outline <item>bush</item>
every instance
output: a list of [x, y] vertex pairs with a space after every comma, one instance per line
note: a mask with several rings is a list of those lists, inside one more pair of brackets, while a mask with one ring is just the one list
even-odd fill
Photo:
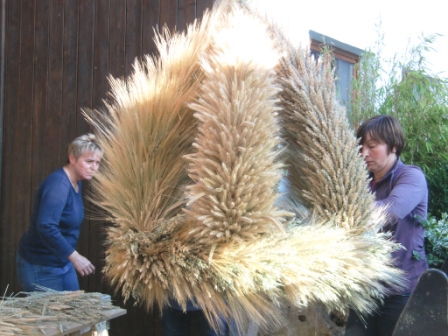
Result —
[[432, 169], [426, 173], [427, 183], [428, 181], [429, 197], [429, 203], [428, 212], [432, 215], [441, 218], [442, 214], [448, 212], [448, 162], [444, 162], [438, 167]]
[[381, 54], [384, 43], [384, 36], [380, 31], [380, 23], [377, 27], [378, 40], [363, 55], [360, 62], [356, 67], [357, 75], [352, 82], [351, 105], [347, 107], [348, 117], [355, 130], [362, 122], [375, 115], [391, 115], [397, 118], [402, 125], [406, 140], [406, 144], [401, 157], [405, 163], [419, 166], [425, 173], [428, 181], [429, 197], [428, 211], [431, 216], [421, 223], [426, 228], [425, 249], [430, 267], [440, 268], [448, 256], [448, 219], [446, 214], [448, 209], [448, 80], [434, 75], [430, 75], [427, 66], [426, 53], [434, 51], [432, 45], [439, 35], [422, 36], [419, 43], [410, 47], [401, 55], [397, 54], [390, 59], [383, 59]]
[[425, 250], [427, 257], [429, 266], [433, 268], [441, 268], [441, 267], [448, 256], [448, 221], [447, 214], [443, 213], [440, 220], [433, 216], [429, 217], [421, 222], [421, 223], [426, 230], [425, 245]]
[[430, 36], [422, 37], [417, 45], [409, 47], [402, 56], [395, 55], [391, 60], [382, 60], [381, 55], [381, 35], [379, 42], [375, 42], [375, 48], [366, 51], [356, 68], [358, 75], [352, 82], [353, 88], [351, 98], [351, 105], [348, 109], [348, 116], [355, 130], [364, 121], [375, 115], [391, 115], [397, 118], [402, 126], [406, 140], [406, 144], [401, 157], [405, 163], [419, 166], [426, 173], [440, 166], [442, 162], [448, 162], [448, 80], [429, 73], [425, 54], [432, 51], [432, 45], [439, 35], [435, 34]]

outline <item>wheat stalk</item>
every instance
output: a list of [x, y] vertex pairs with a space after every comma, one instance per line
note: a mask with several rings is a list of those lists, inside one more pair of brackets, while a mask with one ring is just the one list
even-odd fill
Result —
[[[53, 328], [61, 331], [61, 335], [68, 328], [67, 323], [72, 322], [89, 323], [98, 321], [107, 317], [108, 310], [116, 308], [112, 304], [109, 298], [100, 293], [85, 293], [84, 291], [66, 292], [55, 291], [44, 287], [38, 287], [39, 291], [33, 292], [19, 293], [15, 296], [4, 298], [0, 302], [0, 335], [45, 335], [45, 329]], [[18, 297], [19, 294], [26, 295]]]
[[[112, 88], [105, 111], [83, 111], [96, 130], [105, 155], [105, 163], [93, 184], [95, 191], [94, 202], [107, 212], [106, 219], [114, 223], [108, 230], [105, 276], [127, 300], [131, 295], [148, 309], [156, 303], [161, 309], [172, 295], [184, 308], [188, 300], [195, 299], [215, 328], [219, 328], [220, 317], [234, 317], [238, 328], [244, 328], [248, 321], [254, 321], [266, 328], [284, 323], [278, 303], [285, 300], [296, 307], [322, 301], [328, 308], [352, 307], [361, 313], [369, 313], [387, 292], [384, 281], [396, 288], [401, 285], [400, 272], [391, 266], [390, 254], [397, 246], [375, 231], [382, 221], [382, 214], [373, 210], [373, 197], [367, 190], [367, 173], [358, 152], [356, 140], [335, 97], [334, 80], [327, 63], [315, 63], [308, 55], [308, 50], [293, 47], [276, 26], [260, 19], [250, 8], [231, 0], [218, 2], [201, 22], [190, 26], [185, 34], [166, 32], [156, 38], [160, 56], [135, 63], [133, 75], [123, 80], [110, 79]], [[290, 223], [291, 214], [278, 205], [277, 184], [286, 165], [292, 203], [299, 203], [305, 211]]]

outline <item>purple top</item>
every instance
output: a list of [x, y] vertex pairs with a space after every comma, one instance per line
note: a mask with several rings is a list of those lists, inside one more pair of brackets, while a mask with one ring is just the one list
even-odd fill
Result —
[[[382, 179], [372, 186], [372, 190], [375, 194], [377, 206], [386, 206], [389, 217], [388, 222], [383, 228], [383, 231], [391, 232], [394, 240], [404, 246], [405, 250], [401, 249], [392, 253], [396, 266], [405, 272], [405, 276], [408, 282], [405, 290], [397, 294], [408, 294], [412, 292], [416, 285], [419, 277], [428, 267], [424, 246], [425, 229], [419, 224], [421, 220], [427, 218], [428, 192], [426, 179], [421, 169], [415, 166], [406, 165], [399, 159], [397, 162]], [[420, 261], [413, 257], [413, 252], [419, 253]]]

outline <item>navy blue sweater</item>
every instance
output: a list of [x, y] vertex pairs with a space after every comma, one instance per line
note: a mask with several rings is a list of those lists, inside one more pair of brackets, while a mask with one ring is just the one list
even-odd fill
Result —
[[81, 190], [81, 182], [78, 182], [78, 194], [73, 188], [65, 171], [61, 168], [48, 176], [38, 189], [32, 212], [29, 229], [21, 238], [19, 244], [19, 252], [21, 256], [31, 264], [44, 265], [49, 265], [59, 267], [65, 266], [69, 261], [67, 257], [74, 252], [79, 237], [80, 227], [84, 217], [84, 211]]

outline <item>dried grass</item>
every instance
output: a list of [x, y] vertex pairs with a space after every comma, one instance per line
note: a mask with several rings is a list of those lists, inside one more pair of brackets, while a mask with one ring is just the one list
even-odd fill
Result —
[[270, 30], [284, 54], [277, 69], [279, 83], [283, 89], [279, 96], [280, 100], [279, 121], [281, 125], [283, 145], [285, 149], [282, 158], [288, 167], [287, 179], [289, 188], [290, 197], [307, 208], [312, 209], [314, 214], [320, 218], [328, 220], [333, 219], [336, 224], [347, 228], [358, 228], [361, 232], [372, 229], [367, 224], [373, 212], [374, 195], [368, 192], [368, 176], [363, 159], [359, 154], [357, 139], [349, 125], [344, 107], [338, 104], [333, 72], [330, 59], [321, 59], [317, 61], [311, 56], [308, 48], [295, 47], [272, 22]]
[[85, 293], [84, 291], [66, 292], [60, 292], [41, 287], [40, 286], [39, 291], [19, 294], [25, 294], [25, 297], [14, 296], [3, 299], [0, 303], [0, 335], [45, 335], [45, 329], [50, 328], [54, 328], [63, 334], [67, 327], [67, 322], [92, 323], [107, 317], [108, 310], [116, 308], [112, 303], [109, 298], [100, 293]]
[[[221, 1], [197, 24], [191, 25], [185, 34], [162, 34], [157, 37], [160, 58], [147, 58], [143, 64], [136, 63], [134, 73], [125, 80], [111, 79], [112, 91], [105, 111], [84, 111], [95, 128], [105, 153], [105, 163], [93, 184], [96, 196], [93, 200], [108, 213], [107, 219], [115, 225], [108, 229], [105, 276], [126, 299], [131, 296], [148, 308], [155, 304], [162, 308], [172, 295], [184, 308], [189, 299], [196, 299], [214, 327], [219, 328], [219, 316], [236, 318], [238, 328], [244, 328], [249, 320], [266, 328], [284, 323], [278, 302], [285, 300], [298, 307], [320, 301], [330, 309], [351, 307], [362, 313], [370, 312], [388, 291], [383, 284], [387, 281], [393, 288], [401, 285], [400, 272], [391, 266], [390, 253], [398, 247], [376, 231], [382, 221], [382, 214], [373, 210], [374, 199], [367, 189], [367, 172], [359, 155], [356, 140], [335, 97], [334, 82], [328, 63], [315, 63], [308, 55], [308, 50], [294, 48], [275, 25], [267, 22], [249, 8], [232, 1]], [[291, 198], [306, 210], [291, 221], [295, 207], [278, 205], [277, 185], [285, 166], [288, 170]]]

